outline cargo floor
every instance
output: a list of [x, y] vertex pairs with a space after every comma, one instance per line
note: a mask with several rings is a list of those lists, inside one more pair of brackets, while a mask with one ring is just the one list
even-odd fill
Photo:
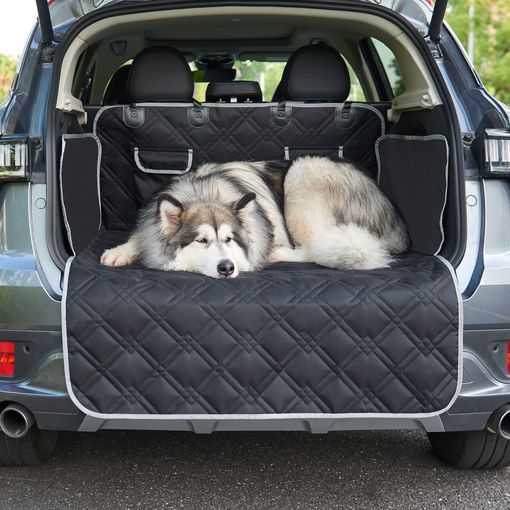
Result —
[[429, 415], [445, 410], [455, 397], [458, 385], [461, 330], [456, 282], [448, 265], [437, 257], [409, 253], [395, 261], [391, 268], [371, 271], [339, 271], [310, 264], [280, 263], [261, 271], [244, 274], [235, 279], [218, 280], [190, 273], [152, 271], [137, 266], [109, 269], [98, 264], [103, 250], [125, 240], [126, 233], [102, 231], [84, 251], [68, 262], [63, 303], [64, 348], [68, 389], [76, 403], [87, 413], [109, 417], [156, 415], [169, 416], [275, 414], [347, 415], [373, 413], [384, 415]]

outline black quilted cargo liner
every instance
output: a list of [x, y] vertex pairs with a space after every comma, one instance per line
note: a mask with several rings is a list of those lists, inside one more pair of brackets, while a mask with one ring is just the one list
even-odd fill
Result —
[[284, 417], [373, 415], [422, 417], [437, 414], [452, 405], [460, 385], [461, 318], [456, 284], [448, 266], [437, 257], [410, 253], [398, 259], [390, 269], [367, 271], [337, 271], [310, 264], [280, 264], [230, 280], [217, 280], [189, 273], [152, 271], [138, 267], [106, 268], [99, 265], [101, 251], [125, 240], [125, 232], [101, 232], [90, 246], [68, 263], [63, 308], [63, 322], [66, 377], [71, 398], [87, 414], [104, 418], [157, 417], [173, 419], [214, 416], [248, 417], [255, 414]]
[[[214, 162], [277, 160], [287, 159], [306, 154], [321, 154], [327, 156], [341, 156], [356, 163], [374, 178], [377, 173], [375, 146], [376, 140], [385, 133], [384, 119], [380, 111], [370, 105], [358, 103], [335, 104], [267, 103], [254, 105], [244, 104], [204, 104], [200, 108], [184, 103], [159, 104], [147, 103], [134, 106], [108, 106], [99, 111], [94, 122], [94, 133], [100, 141], [102, 152], [100, 164], [102, 212], [103, 225], [109, 230], [128, 230], [132, 228], [138, 209], [143, 206], [158, 189], [169, 183], [172, 177], [196, 168], [203, 163]], [[144, 160], [141, 154], [152, 154], [153, 161]]]

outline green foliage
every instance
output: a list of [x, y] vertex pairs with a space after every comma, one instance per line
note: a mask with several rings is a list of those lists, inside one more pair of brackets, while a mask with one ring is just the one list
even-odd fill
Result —
[[6, 97], [9, 91], [11, 84], [16, 72], [17, 61], [13, 58], [4, 54], [0, 54], [0, 103], [2, 103]]
[[285, 63], [281, 62], [271, 62], [249, 61], [243, 62], [236, 62], [234, 66], [237, 71], [236, 79], [239, 80], [258, 81], [261, 86], [264, 100], [270, 101], [279, 83], [284, 69]]
[[474, 64], [488, 90], [506, 104], [510, 104], [510, 10], [508, 0], [450, 0], [450, 7], [447, 16], [447, 20], [463, 44], [467, 49], [470, 27], [470, 19], [469, 15], [470, 5], [474, 6], [473, 30], [475, 39]]

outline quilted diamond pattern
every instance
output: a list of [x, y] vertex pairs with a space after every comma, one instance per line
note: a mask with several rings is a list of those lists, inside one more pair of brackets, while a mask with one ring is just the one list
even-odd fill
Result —
[[428, 413], [445, 408], [455, 394], [458, 372], [458, 303], [454, 283], [447, 268], [436, 258], [412, 253], [402, 257], [389, 269], [369, 271], [338, 271], [305, 264], [277, 264], [263, 271], [247, 274], [232, 280], [216, 280], [188, 273], [151, 271], [137, 267], [114, 269], [101, 267], [98, 262], [102, 250], [123, 241], [124, 233], [103, 233], [71, 263], [66, 301], [68, 345], [71, 381], [75, 395], [88, 410], [109, 414], [367, 413]]
[[285, 126], [276, 126], [271, 111], [271, 106], [263, 107], [258, 106], [237, 108], [219, 107], [208, 107], [209, 121], [204, 127], [196, 127], [190, 124], [188, 117], [188, 107], [165, 106], [144, 107], [145, 121], [142, 127], [130, 128], [124, 123], [122, 106], [108, 108], [99, 115], [95, 130], [102, 146], [101, 171], [101, 187], [103, 223], [107, 229], [128, 230], [132, 227], [136, 212], [158, 189], [170, 181], [171, 176], [148, 174], [140, 171], [134, 162], [134, 147], [149, 149], [193, 149], [193, 169], [206, 162], [216, 162], [266, 160], [283, 160], [285, 147], [297, 148], [303, 154], [318, 148], [326, 154], [338, 152], [338, 146], [343, 147], [344, 157], [357, 163], [374, 176], [377, 168], [374, 146], [377, 139], [385, 133], [380, 117], [374, 110], [351, 105], [351, 120], [345, 124], [339, 120], [339, 108], [335, 106], [312, 107], [308, 106], [293, 106], [291, 121]]

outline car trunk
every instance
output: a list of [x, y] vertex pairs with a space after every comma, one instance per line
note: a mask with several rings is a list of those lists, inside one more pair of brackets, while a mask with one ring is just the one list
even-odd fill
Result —
[[[169, 420], [274, 418], [429, 417], [443, 413], [454, 401], [460, 388], [462, 323], [460, 299], [455, 274], [447, 258], [458, 243], [458, 177], [447, 106], [402, 112], [389, 123], [390, 102], [301, 103], [291, 102], [250, 104], [142, 103], [89, 108], [89, 123], [76, 130], [67, 113], [61, 114], [62, 140], [59, 181], [63, 216], [70, 251], [65, 272], [62, 308], [66, 379], [71, 398], [87, 415], [105, 419], [162, 419]], [[161, 187], [180, 174], [194, 171], [203, 162], [294, 159], [307, 154], [351, 159], [376, 181], [402, 214], [411, 236], [411, 251], [395, 259], [390, 268], [366, 271], [329, 269], [312, 264], [282, 263], [229, 280], [217, 280], [191, 273], [154, 271], [138, 266], [107, 268], [99, 263], [101, 252], [126, 240], [138, 210]]]

